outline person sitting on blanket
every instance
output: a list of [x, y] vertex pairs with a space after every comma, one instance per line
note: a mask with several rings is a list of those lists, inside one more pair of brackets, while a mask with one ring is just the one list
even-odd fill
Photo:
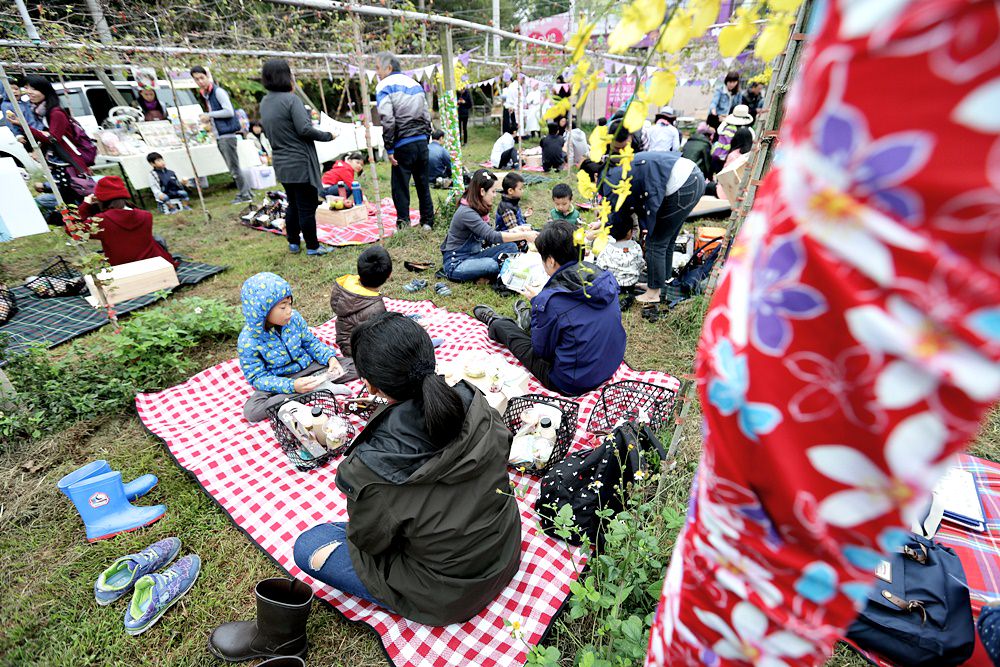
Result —
[[345, 593], [359, 597], [419, 623], [435, 626], [464, 622], [479, 613], [503, 591], [518, 571], [521, 554], [521, 516], [512, 493], [506, 466], [512, 436], [481, 393], [463, 380], [451, 388], [436, 371], [434, 349], [430, 337], [418, 323], [398, 313], [386, 312], [369, 319], [351, 334], [357, 371], [371, 393], [388, 401], [388, 406], [376, 413], [351, 445], [337, 470], [336, 485], [347, 497], [347, 522], [317, 524], [299, 535], [293, 547], [294, 562], [304, 573]]
[[357, 274], [343, 275], [334, 282], [330, 298], [330, 306], [336, 318], [336, 343], [345, 357], [353, 356], [350, 339], [355, 328], [373, 316], [386, 311], [383, 298], [377, 290], [391, 277], [393, 266], [391, 257], [382, 245], [374, 245], [362, 251], [357, 260]]
[[540, 293], [531, 297], [530, 334], [522, 329], [514, 320], [499, 316], [490, 306], [476, 305], [472, 314], [487, 326], [490, 338], [504, 345], [548, 389], [572, 396], [593, 390], [611, 378], [624, 359], [626, 336], [621, 320], [618, 284], [612, 274], [592, 264], [579, 261], [578, 249], [574, 242], [574, 225], [565, 221], [550, 221], [538, 235], [535, 244], [550, 278]]
[[85, 197], [78, 210], [81, 222], [79, 226], [71, 222], [65, 223], [66, 232], [75, 238], [81, 227], [88, 230], [90, 238], [100, 240], [102, 251], [112, 266], [120, 265], [161, 256], [176, 267], [180, 263], [168, 251], [163, 241], [154, 237], [152, 214], [146, 210], [129, 207], [131, 194], [119, 176], [106, 176], [97, 181], [94, 193]]
[[431, 140], [428, 146], [428, 176], [432, 186], [439, 189], [446, 189], [452, 186], [452, 163], [450, 154], [443, 143], [445, 135], [441, 129], [435, 129], [431, 135]]
[[288, 282], [274, 273], [262, 272], [248, 278], [241, 288], [241, 304], [246, 323], [238, 338], [238, 352], [240, 368], [254, 391], [244, 406], [244, 417], [252, 423], [266, 419], [269, 409], [291, 399], [293, 394], [303, 394], [324, 387], [336, 393], [351, 394], [342, 384], [356, 378], [353, 363], [346, 359], [337, 359], [333, 349], [322, 342], [310, 331], [304, 319], [292, 306], [292, 291]]
[[[321, 193], [324, 196], [350, 196], [352, 183], [362, 174], [364, 166], [364, 160], [361, 152], [353, 152], [346, 155], [341, 159], [336, 161], [322, 176], [321, 181], [324, 187]], [[344, 191], [339, 190], [339, 183], [344, 183]]]
[[516, 141], [512, 132], [518, 128], [514, 123], [513, 130], [505, 132], [497, 139], [492, 148], [491, 153], [490, 164], [496, 169], [517, 169], [520, 165], [516, 145]]
[[575, 225], [579, 222], [580, 216], [573, 203], [573, 190], [567, 183], [558, 183], [552, 189], [551, 194], [553, 205], [549, 215], [551, 220], [563, 220]]
[[520, 207], [520, 202], [524, 194], [525, 179], [517, 172], [511, 172], [503, 177], [501, 184], [502, 193], [501, 201], [498, 205], [495, 220], [495, 229], [501, 232], [530, 227], [525, 217], [532, 216], [533, 210], [530, 206], [523, 213]]
[[538, 233], [529, 228], [512, 231], [499, 232], [490, 225], [488, 217], [496, 195], [498, 178], [487, 169], [479, 169], [474, 174], [449, 227], [447, 235], [441, 246], [443, 271], [450, 280], [461, 282], [482, 279], [495, 279], [499, 273], [502, 256], [519, 253], [517, 241], [533, 241]]

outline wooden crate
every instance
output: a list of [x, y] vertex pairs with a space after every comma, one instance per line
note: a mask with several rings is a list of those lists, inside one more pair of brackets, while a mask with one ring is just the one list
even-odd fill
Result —
[[[162, 256], [114, 266], [98, 275], [104, 284], [104, 290], [110, 304], [114, 304], [164, 289], [169, 289], [179, 285], [175, 267]], [[92, 276], [84, 276], [91, 296], [86, 298], [91, 305], [98, 306], [99, 302]]]
[[742, 193], [740, 187], [745, 172], [748, 167], [749, 155], [741, 155], [716, 175], [716, 181], [726, 197], [731, 203], [735, 204]]
[[321, 223], [334, 226], [343, 227], [352, 225], [366, 220], [368, 216], [368, 209], [366, 204], [356, 205], [352, 208], [340, 210], [333, 210], [329, 209], [328, 205], [324, 204], [317, 207], [316, 216], [317, 225]]
[[540, 154], [536, 155], [530, 154], [526, 154], [524, 157], [524, 166], [529, 167], [542, 167], [542, 157]]

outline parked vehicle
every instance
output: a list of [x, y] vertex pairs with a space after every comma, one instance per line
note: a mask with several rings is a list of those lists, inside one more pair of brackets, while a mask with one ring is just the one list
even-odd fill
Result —
[[37, 173], [41, 171], [41, 166], [37, 161], [33, 159], [25, 146], [18, 141], [12, 131], [7, 126], [0, 126], [0, 158], [12, 158], [18, 166], [33, 174]]

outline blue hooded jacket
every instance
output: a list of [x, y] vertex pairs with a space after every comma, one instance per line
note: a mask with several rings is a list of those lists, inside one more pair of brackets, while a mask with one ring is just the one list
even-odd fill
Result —
[[294, 393], [293, 379], [289, 376], [304, 369], [314, 362], [326, 365], [334, 355], [334, 351], [311, 333], [304, 319], [297, 311], [293, 311], [291, 321], [283, 327], [265, 328], [266, 317], [273, 306], [283, 299], [292, 296], [292, 290], [288, 282], [274, 273], [263, 272], [246, 279], [241, 290], [242, 309], [246, 322], [238, 340], [238, 353], [240, 366], [248, 383], [256, 390], [278, 393]]
[[[534, 353], [552, 362], [550, 381], [565, 394], [578, 395], [594, 389], [608, 380], [623, 362], [626, 343], [626, 334], [622, 324], [618, 298], [619, 285], [611, 273], [589, 263], [570, 262], [561, 266], [551, 277], [541, 292], [532, 299], [531, 336]], [[592, 283], [584, 291], [583, 279], [588, 277]], [[588, 276], [578, 269], [586, 267], [594, 272]]]

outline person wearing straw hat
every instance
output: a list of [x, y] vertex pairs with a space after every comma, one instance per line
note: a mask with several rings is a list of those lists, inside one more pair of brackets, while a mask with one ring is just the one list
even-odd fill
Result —
[[654, 124], [646, 131], [647, 143], [646, 151], [675, 151], [680, 149], [680, 138], [678, 130], [673, 124], [676, 119], [676, 113], [670, 105], [664, 105], [656, 112]]
[[[747, 105], [740, 104], [733, 109], [732, 113], [726, 116], [719, 128], [716, 140], [712, 148], [712, 173], [717, 173], [723, 169], [726, 160], [732, 147], [732, 140], [736, 133], [741, 127], [750, 126], [753, 122], [753, 117], [750, 113]], [[752, 136], [753, 134], [752, 128], [748, 128]]]

